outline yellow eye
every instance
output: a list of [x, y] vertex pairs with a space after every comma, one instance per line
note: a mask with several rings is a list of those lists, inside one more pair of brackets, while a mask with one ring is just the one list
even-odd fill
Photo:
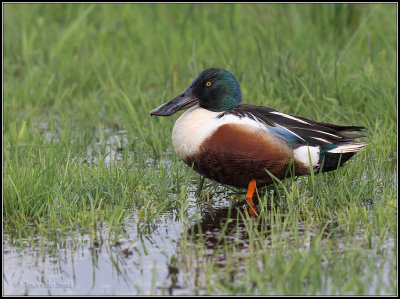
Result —
[[207, 88], [208, 87], [212, 85], [213, 84], [209, 81], [207, 82], [206, 83]]

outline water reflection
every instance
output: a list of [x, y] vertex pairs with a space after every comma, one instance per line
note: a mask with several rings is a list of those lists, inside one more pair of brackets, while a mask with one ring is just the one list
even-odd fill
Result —
[[[181, 247], [185, 234], [190, 237], [190, 242], [204, 242], [208, 255], [223, 247], [226, 242], [233, 244], [240, 250], [246, 250], [248, 246], [248, 237], [244, 218], [246, 206], [245, 202], [222, 199], [212, 205], [198, 201], [194, 196], [189, 196], [190, 207], [187, 212], [188, 219], [197, 218], [188, 225], [180, 222], [182, 220], [171, 213], [163, 213], [156, 223], [152, 223], [152, 230], [142, 229], [137, 224], [137, 216], [128, 217], [120, 226], [109, 229], [106, 223], [99, 223], [87, 231], [79, 231], [74, 228], [66, 232], [56, 230], [45, 236], [36, 235], [29, 239], [20, 239], [9, 234], [4, 234], [4, 294], [9, 295], [73, 295], [80, 294], [87, 295], [124, 294], [142, 295], [161, 294], [193, 294], [197, 289], [191, 282], [193, 277], [184, 279], [184, 268], [180, 263]], [[221, 254], [218, 258], [218, 263], [223, 266], [225, 258]]]
[[[242, 270], [242, 257], [246, 258], [255, 242], [264, 242], [263, 246], [269, 246], [271, 241], [277, 238], [288, 240], [292, 238], [305, 250], [310, 247], [310, 241], [313, 236], [313, 229], [301, 222], [295, 223], [297, 235], [289, 234], [292, 228], [275, 233], [264, 213], [259, 219], [247, 218], [247, 205], [244, 200], [234, 201], [228, 198], [218, 200], [212, 203], [200, 202], [193, 196], [189, 196], [190, 206], [185, 217], [177, 217], [171, 212], [161, 214], [150, 230], [138, 228], [137, 215], [128, 216], [120, 226], [110, 228], [104, 223], [100, 223], [88, 231], [79, 231], [74, 228], [66, 232], [57, 230], [46, 236], [36, 235], [29, 239], [18, 239], [17, 235], [4, 234], [3, 239], [4, 271], [3, 278], [5, 295], [187, 295], [204, 295], [207, 289], [204, 267], [211, 262], [229, 272], [233, 279], [238, 272]], [[282, 223], [276, 221], [273, 226], [282, 225], [286, 217], [282, 214], [279, 219]], [[231, 252], [237, 254], [233, 260], [227, 255]], [[328, 236], [333, 224], [325, 227]], [[235, 262], [234, 266], [226, 267], [229, 262]]]
[[168, 277], [168, 263], [170, 259], [170, 255], [176, 251], [176, 241], [180, 234], [180, 225], [172, 222], [167, 218], [161, 220], [161, 226], [150, 235], [137, 235], [135, 219], [128, 219], [122, 224], [123, 230], [119, 229], [118, 236], [107, 237], [107, 227], [104, 223], [93, 232], [70, 232], [66, 234], [53, 235], [51, 239], [47, 237], [35, 237], [31, 240], [22, 240], [22, 247], [14, 242], [10, 235], [4, 235], [4, 295], [66, 295], [87, 294], [91, 295], [120, 294], [146, 295], [155, 294], [164, 294], [155, 288]]
[[224, 239], [234, 242], [239, 238], [239, 247], [244, 250], [248, 247], [246, 242], [247, 234], [242, 215], [246, 206], [241, 203], [233, 203], [228, 200], [220, 200], [216, 208], [208, 204], [202, 205], [195, 198], [189, 197], [190, 205], [187, 216], [197, 218], [200, 222], [194, 221], [187, 229], [187, 224], [181, 223], [181, 219], [170, 213], [162, 214], [151, 231], [138, 228], [136, 216], [129, 217], [118, 227], [109, 228], [106, 223], [99, 223], [87, 231], [79, 231], [72, 227], [70, 231], [55, 230], [46, 236], [36, 235], [29, 239], [18, 239], [17, 235], [4, 234], [4, 295], [99, 295], [122, 294], [140, 295], [163, 294], [193, 294], [197, 291], [192, 282], [193, 277], [183, 277], [187, 274], [181, 264], [181, 253], [182, 237], [186, 232], [194, 236], [194, 242], [197, 238], [204, 240], [210, 254], [222, 245], [220, 236], [224, 228]]
[[[224, 246], [224, 240], [226, 240], [240, 244], [245, 247], [245, 242], [239, 242], [248, 240], [247, 231], [245, 225], [245, 220], [243, 220], [247, 208], [243, 202], [238, 202], [226, 207], [202, 210], [200, 219], [191, 225], [188, 229], [188, 235], [192, 237], [195, 242], [199, 240], [203, 241], [207, 249], [215, 249], [220, 246]], [[223, 238], [220, 237], [223, 232]]]

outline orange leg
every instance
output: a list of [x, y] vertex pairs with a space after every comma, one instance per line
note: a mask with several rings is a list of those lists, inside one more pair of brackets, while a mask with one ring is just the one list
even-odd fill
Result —
[[249, 214], [254, 217], [257, 217], [258, 215], [256, 211], [255, 204], [254, 206], [253, 198], [256, 193], [255, 194], [256, 186], [256, 180], [254, 179], [252, 179], [249, 184], [248, 187], [248, 191], [245, 198], [250, 207], [249, 208]]

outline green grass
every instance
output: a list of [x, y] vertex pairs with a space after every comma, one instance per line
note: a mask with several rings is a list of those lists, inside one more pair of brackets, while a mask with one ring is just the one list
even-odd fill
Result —
[[[280, 294], [285, 295], [344, 294], [357, 295], [397, 293], [397, 193], [396, 4], [271, 4], [8, 4], [4, 4], [3, 196], [3, 228], [13, 241], [31, 239], [38, 235], [51, 240], [53, 230], [72, 231], [95, 231], [97, 223], [107, 223], [107, 237], [117, 239], [120, 231], [114, 228], [133, 215], [137, 222], [137, 236], [149, 235], [158, 229], [160, 214], [182, 222], [182, 234], [177, 251], [171, 254], [170, 268], [178, 268], [180, 283], [202, 294]], [[320, 121], [340, 124], [365, 126], [370, 144], [338, 171], [314, 176], [289, 179], [267, 188], [268, 196], [263, 196], [261, 214], [257, 220], [249, 219], [244, 209], [232, 220], [222, 221], [219, 240], [210, 255], [203, 239], [190, 233], [192, 225], [201, 227], [200, 215], [189, 216], [189, 198], [200, 178], [176, 156], [172, 149], [171, 131], [177, 116], [165, 118], [149, 117], [149, 111], [181, 92], [201, 70], [211, 66], [222, 67], [232, 72], [240, 82], [244, 102], [257, 104]], [[211, 196], [214, 203], [231, 193], [230, 189], [207, 182], [200, 205]], [[247, 233], [245, 238], [233, 238], [243, 230]], [[219, 254], [224, 256], [223, 267], [219, 263]]]

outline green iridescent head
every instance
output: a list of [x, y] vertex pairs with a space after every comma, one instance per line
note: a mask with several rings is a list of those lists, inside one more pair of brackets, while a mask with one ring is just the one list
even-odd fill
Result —
[[229, 72], [220, 68], [209, 68], [200, 73], [186, 90], [169, 102], [164, 104], [150, 112], [151, 115], [167, 116], [175, 113], [180, 110], [186, 109], [195, 105], [198, 104], [203, 108], [211, 111], [220, 112], [234, 108], [241, 103], [241, 93], [239, 85], [235, 77]]

